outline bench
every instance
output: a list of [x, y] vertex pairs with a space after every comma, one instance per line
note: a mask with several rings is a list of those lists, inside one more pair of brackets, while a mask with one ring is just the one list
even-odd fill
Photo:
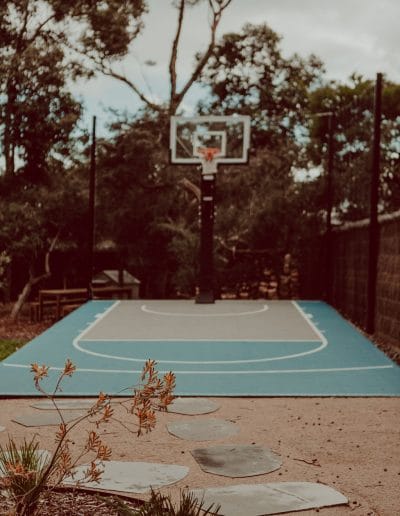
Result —
[[[33, 301], [29, 303], [29, 307], [30, 321], [33, 322], [39, 322], [40, 319], [39, 315], [40, 307], [40, 303], [37, 301]], [[52, 308], [54, 305], [53, 301], [43, 302], [43, 312], [42, 316], [44, 316], [45, 308]]]
[[[57, 307], [57, 300], [45, 300], [42, 304], [42, 320], [45, 319], [46, 313], [50, 319], [57, 319], [56, 309]], [[82, 297], [78, 298], [62, 299], [58, 302], [63, 312], [64, 306], [72, 305], [76, 308], [84, 304], [88, 299]], [[39, 315], [40, 309], [40, 305], [39, 301], [33, 301], [29, 304], [30, 320], [32, 322], [38, 322], [40, 319]]]

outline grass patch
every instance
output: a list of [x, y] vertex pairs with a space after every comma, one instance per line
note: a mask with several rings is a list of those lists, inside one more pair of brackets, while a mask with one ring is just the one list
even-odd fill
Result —
[[1, 361], [21, 347], [26, 343], [22, 341], [12, 340], [0, 340], [0, 361]]

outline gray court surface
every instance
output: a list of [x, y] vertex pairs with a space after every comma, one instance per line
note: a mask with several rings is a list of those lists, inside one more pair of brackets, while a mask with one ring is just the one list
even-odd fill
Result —
[[267, 304], [235, 301], [227, 301], [214, 304], [199, 305], [192, 302], [182, 301], [161, 301], [141, 302], [134, 306], [131, 301], [121, 301], [111, 309], [107, 316], [86, 332], [84, 336], [85, 341], [108, 340], [112, 341], [149, 339], [165, 341], [182, 339], [187, 340], [231, 341], [236, 340], [249, 341], [282, 340], [287, 341], [320, 340], [310, 324], [305, 323], [304, 316], [291, 301], [271, 302]]
[[147, 359], [155, 359], [160, 375], [171, 370], [176, 374], [176, 396], [400, 396], [400, 368], [393, 362], [351, 324], [326, 303], [309, 301], [218, 301], [214, 304], [196, 304], [192, 301], [113, 300], [88, 302], [0, 363], [0, 396], [36, 396], [30, 369], [33, 362], [50, 366], [50, 375], [43, 385], [50, 391], [68, 358], [78, 367], [73, 377], [65, 380], [60, 396], [96, 396], [101, 391], [114, 395], [124, 396], [132, 386], [138, 383], [143, 365]]

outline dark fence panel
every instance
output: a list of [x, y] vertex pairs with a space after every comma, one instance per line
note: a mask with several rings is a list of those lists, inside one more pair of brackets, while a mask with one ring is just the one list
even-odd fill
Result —
[[352, 320], [358, 323], [361, 327], [365, 328], [367, 321], [367, 297], [368, 275], [368, 227], [364, 228], [349, 228], [346, 230], [336, 231], [333, 236], [333, 275], [332, 304], [339, 309]]
[[390, 344], [400, 348], [400, 212], [397, 216], [389, 217], [381, 224], [380, 237], [380, 249], [378, 260], [377, 297], [376, 316], [375, 323], [376, 325], [375, 332], [377, 336]]
[[326, 262], [326, 251], [323, 237], [316, 237], [303, 242], [299, 256], [300, 288], [300, 298], [308, 300], [319, 300], [324, 298], [326, 283], [326, 272], [324, 265]]
[[[358, 325], [365, 328], [367, 322], [368, 238], [368, 220], [348, 224], [334, 231], [333, 260], [333, 305]], [[379, 217], [379, 238], [375, 325], [375, 336], [392, 345], [400, 347], [400, 211]]]

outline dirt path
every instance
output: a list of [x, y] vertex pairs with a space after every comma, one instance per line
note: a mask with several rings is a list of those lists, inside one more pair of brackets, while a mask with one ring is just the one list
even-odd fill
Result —
[[[167, 432], [165, 425], [168, 421], [185, 420], [193, 417], [206, 418], [210, 416], [187, 416], [175, 414], [159, 414], [157, 428], [151, 433], [140, 438], [128, 433], [115, 423], [109, 424], [104, 430], [104, 438], [113, 450], [113, 460], [133, 460], [179, 464], [189, 466], [190, 472], [184, 480], [164, 491], [179, 493], [179, 489], [230, 485], [242, 483], [258, 483], [278, 481], [306, 481], [321, 482], [337, 489], [349, 498], [349, 506], [321, 509], [320, 514], [332, 515], [375, 516], [395, 516], [398, 512], [398, 494], [400, 486], [399, 434], [400, 424], [400, 399], [384, 398], [213, 398], [222, 406], [213, 416], [233, 421], [240, 427], [239, 435], [224, 440], [209, 442], [191, 442], [175, 438]], [[267, 446], [282, 456], [283, 462], [282, 468], [267, 475], [238, 479], [233, 479], [202, 472], [190, 454], [190, 449], [223, 443], [252, 443]], [[17, 440], [37, 434], [44, 447], [51, 448], [54, 441], [54, 427], [26, 428], [10, 421], [15, 413], [35, 410], [29, 407], [31, 400], [24, 399], [12, 400], [2, 399], [0, 403], [0, 425], [5, 426], [8, 431], [0, 433], [0, 444], [7, 440], [7, 432]], [[74, 437], [78, 448], [82, 432]], [[297, 514], [312, 515], [317, 511], [303, 511]]]

